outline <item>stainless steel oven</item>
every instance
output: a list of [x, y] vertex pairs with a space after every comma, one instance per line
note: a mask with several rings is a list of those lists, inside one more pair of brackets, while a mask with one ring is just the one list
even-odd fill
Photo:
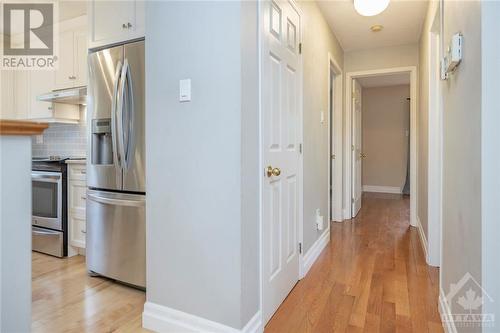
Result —
[[62, 231], [62, 172], [32, 171], [32, 222], [33, 226], [43, 227], [52, 229]]
[[63, 159], [34, 159], [32, 166], [32, 250], [59, 257], [67, 256], [67, 169]]

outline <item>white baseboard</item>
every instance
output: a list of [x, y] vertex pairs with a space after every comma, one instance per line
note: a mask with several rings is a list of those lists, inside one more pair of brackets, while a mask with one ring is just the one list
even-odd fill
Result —
[[146, 302], [144, 306], [143, 319], [143, 327], [152, 331], [162, 333], [174, 333], [195, 332], [199, 333], [203, 332], [210, 333], [262, 333], [262, 317], [259, 310], [242, 329], [237, 329], [203, 318], [164, 306], [150, 302]]
[[326, 247], [330, 240], [330, 226], [316, 241], [308, 251], [309, 252], [305, 253], [301, 261], [300, 270], [300, 277], [301, 279], [306, 276], [306, 275], [314, 263], [321, 253], [324, 248]]
[[455, 325], [453, 321], [446, 320], [449, 318], [452, 318], [451, 311], [448, 304], [446, 300], [446, 297], [442, 289], [440, 289], [439, 302], [439, 312], [441, 317], [442, 323], [445, 333], [457, 333], [457, 330]]
[[416, 218], [417, 224], [416, 226], [418, 230], [419, 236], [424, 253], [426, 262], [428, 265], [428, 245], [424, 230], [421, 224], [421, 222], [418, 216]]
[[363, 192], [385, 193], [397, 194], [401, 194], [402, 192], [402, 188], [398, 187], [384, 186], [364, 185], [363, 186]]

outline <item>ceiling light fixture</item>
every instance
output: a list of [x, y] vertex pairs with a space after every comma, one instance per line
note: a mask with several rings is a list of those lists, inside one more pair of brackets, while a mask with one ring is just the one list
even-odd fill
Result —
[[377, 15], [381, 13], [388, 7], [390, 0], [354, 0], [354, 7], [355, 9], [360, 15], [365, 16], [373, 16]]
[[384, 27], [381, 25], [374, 25], [370, 27], [370, 30], [373, 32], [380, 32]]

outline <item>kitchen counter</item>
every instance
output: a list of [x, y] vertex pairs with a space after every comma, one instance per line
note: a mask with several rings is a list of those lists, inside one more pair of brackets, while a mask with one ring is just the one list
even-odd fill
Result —
[[24, 136], [37, 135], [41, 134], [44, 130], [48, 128], [48, 123], [39, 123], [27, 121], [9, 120], [0, 120], [0, 135], [20, 135]]

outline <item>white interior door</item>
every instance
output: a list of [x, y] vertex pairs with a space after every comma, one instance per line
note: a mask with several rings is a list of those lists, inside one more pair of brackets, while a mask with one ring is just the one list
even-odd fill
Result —
[[362, 88], [358, 81], [354, 78], [352, 85], [353, 95], [352, 93], [353, 123], [353, 131], [352, 135], [353, 139], [353, 148], [352, 152], [353, 168], [353, 180], [352, 184], [353, 188], [352, 191], [353, 195], [352, 206], [352, 216], [355, 217], [358, 213], [362, 204], [362, 162], [363, 158], [362, 145]]
[[300, 15], [289, 1], [267, 1], [262, 3], [263, 33], [262, 54], [262, 144], [264, 173], [262, 195], [263, 215], [262, 226], [263, 248], [262, 258], [263, 272], [263, 312], [264, 324], [268, 321], [299, 279], [299, 241], [298, 236], [300, 185], [299, 187], [300, 140], [301, 126], [300, 90], [301, 74], [299, 48], [300, 24]]

